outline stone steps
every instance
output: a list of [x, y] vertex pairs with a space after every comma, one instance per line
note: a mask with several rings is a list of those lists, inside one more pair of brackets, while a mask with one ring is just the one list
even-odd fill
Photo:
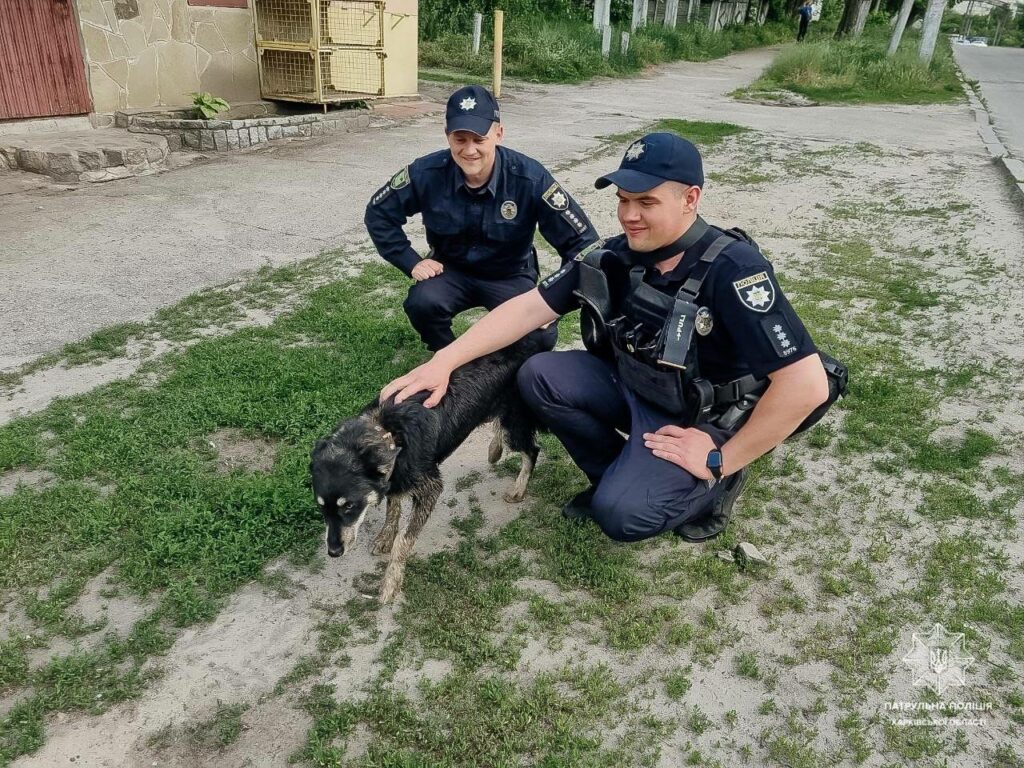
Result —
[[83, 131], [0, 135], [0, 167], [43, 174], [61, 182], [101, 182], [158, 172], [166, 167], [169, 150], [166, 137], [155, 134], [130, 134], [114, 128]]

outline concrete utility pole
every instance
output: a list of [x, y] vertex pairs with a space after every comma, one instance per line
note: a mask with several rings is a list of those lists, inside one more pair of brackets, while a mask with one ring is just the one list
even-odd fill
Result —
[[931, 61], [940, 29], [940, 25], [945, 5], [947, 0], [929, 0], [924, 19], [919, 50], [919, 57], [927, 63]]
[[715, 0], [711, 3], [707, 26], [708, 29], [713, 32], [718, 30], [718, 25], [721, 6], [721, 0]]
[[903, 2], [892, 33], [887, 51], [887, 56], [893, 56], [898, 50], [906, 25], [908, 19], [913, 6], [914, 0], [903, 0]]
[[474, 13], [473, 26], [473, 54], [479, 54], [481, 40], [482, 18], [482, 13]]
[[610, 55], [611, 35], [612, 30], [610, 25], [609, 25], [602, 28], [602, 54], [603, 58], [608, 59]]
[[675, 28], [677, 23], [679, 0], [668, 0], [666, 7], [664, 19], [664, 24], [666, 27]]
[[593, 26], [595, 30], [600, 30], [604, 28], [605, 6], [610, 4], [610, 0], [595, 0], [593, 16]]

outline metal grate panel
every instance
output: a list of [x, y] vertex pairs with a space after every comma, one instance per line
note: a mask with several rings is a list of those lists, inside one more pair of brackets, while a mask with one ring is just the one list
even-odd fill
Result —
[[381, 51], [363, 49], [335, 48], [320, 51], [322, 95], [325, 100], [363, 95], [382, 95], [384, 80], [384, 57]]
[[320, 16], [320, 44], [368, 47], [383, 47], [384, 3], [377, 0], [318, 0]]
[[271, 49], [263, 49], [260, 58], [260, 66], [262, 77], [263, 95], [268, 98], [283, 98], [291, 100], [320, 101], [316, 88], [317, 81], [314, 66], [315, 62], [314, 55], [309, 52]]
[[309, 46], [313, 44], [312, 14], [309, 0], [255, 0], [254, 13], [256, 24], [256, 37], [259, 42], [304, 44]]

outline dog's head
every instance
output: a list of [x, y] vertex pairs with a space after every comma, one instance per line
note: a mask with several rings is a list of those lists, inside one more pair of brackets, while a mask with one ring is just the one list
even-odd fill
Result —
[[317, 441], [312, 453], [311, 470], [313, 491], [327, 527], [326, 538], [328, 553], [331, 557], [338, 557], [356, 541], [358, 530], [368, 509], [378, 503], [386, 494], [400, 448], [395, 443], [393, 436], [366, 415], [345, 422], [328, 438]]

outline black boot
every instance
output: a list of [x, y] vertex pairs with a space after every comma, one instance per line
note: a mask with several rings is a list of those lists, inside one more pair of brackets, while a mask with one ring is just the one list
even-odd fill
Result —
[[722, 481], [724, 485], [708, 513], [694, 520], [684, 522], [674, 529], [674, 533], [689, 542], [698, 543], [713, 539], [725, 530], [733, 511], [733, 507], [746, 482], [748, 472], [745, 468]]
[[585, 490], [577, 494], [564, 505], [562, 509], [562, 515], [565, 519], [572, 520], [590, 519], [591, 515], [591, 510], [590, 505], [595, 494], [596, 490], [596, 486], [590, 486]]

